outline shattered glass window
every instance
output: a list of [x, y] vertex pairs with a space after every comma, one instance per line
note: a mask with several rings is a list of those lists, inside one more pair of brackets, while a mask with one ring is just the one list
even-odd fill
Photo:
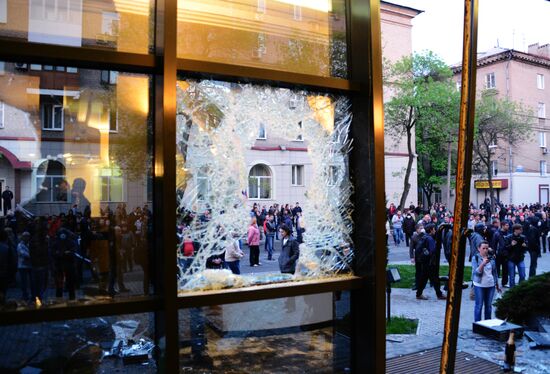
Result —
[[[180, 292], [248, 286], [350, 275], [353, 252], [350, 196], [352, 191], [348, 170], [348, 154], [351, 148], [351, 141], [348, 136], [351, 119], [350, 103], [345, 96], [255, 85], [208, 80], [180, 80], [177, 84], [177, 216], [179, 284]], [[261, 122], [271, 135], [268, 140], [257, 140], [258, 126]], [[301, 165], [301, 186], [292, 186], [295, 165]], [[294, 140], [303, 134], [306, 140], [297, 144]]]

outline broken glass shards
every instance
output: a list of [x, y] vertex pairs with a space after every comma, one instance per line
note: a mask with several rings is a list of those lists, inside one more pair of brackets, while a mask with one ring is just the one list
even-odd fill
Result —
[[[348, 101], [345, 97], [263, 86], [206, 80], [200, 81], [178, 81], [177, 94], [177, 206], [179, 287], [179, 292], [237, 287], [302, 279], [328, 277], [343, 273], [351, 273], [351, 261], [353, 257], [351, 205], [350, 197], [352, 190], [348, 172], [348, 155], [351, 148], [351, 141], [348, 136], [351, 117]], [[263, 232], [262, 222], [268, 212], [279, 213], [283, 205], [301, 202], [301, 211], [289, 209], [287, 220], [301, 244], [295, 274], [280, 274], [276, 261], [251, 270], [246, 264], [249, 252], [246, 242], [252, 207], [258, 206], [259, 229]], [[241, 260], [242, 275], [233, 273], [228, 267], [224, 257], [225, 252], [236, 240], [245, 255]], [[282, 241], [275, 239], [274, 260], [279, 257]], [[266, 237], [264, 232], [260, 246], [263, 250]]]

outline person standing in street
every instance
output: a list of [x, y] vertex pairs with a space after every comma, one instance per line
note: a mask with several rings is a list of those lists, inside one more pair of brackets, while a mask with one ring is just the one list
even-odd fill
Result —
[[265, 224], [266, 230], [266, 243], [268, 255], [267, 260], [269, 261], [273, 261], [274, 241], [277, 229], [276, 225], [274, 221], [274, 217], [273, 214], [268, 214], [268, 217]]
[[299, 245], [297, 241], [291, 236], [291, 231], [289, 227], [284, 223], [279, 230], [283, 243], [280, 256], [278, 260], [281, 273], [295, 274], [296, 264], [300, 254], [299, 249]]
[[250, 249], [250, 254], [249, 258], [251, 267], [262, 265], [259, 261], [259, 252], [260, 236], [260, 232], [257, 224], [257, 220], [255, 216], [251, 217], [251, 222], [248, 229], [247, 242]]
[[475, 295], [474, 318], [475, 323], [482, 320], [481, 315], [482, 308], [484, 308], [484, 319], [487, 320], [492, 318], [492, 305], [495, 291], [495, 287], [498, 292], [502, 292], [498, 284], [498, 278], [495, 259], [494, 256], [489, 254], [489, 246], [486, 241], [482, 241], [479, 246], [477, 253], [473, 256], [472, 263], [472, 270]]
[[516, 266], [519, 274], [519, 283], [523, 282], [525, 279], [525, 265], [524, 260], [527, 249], [527, 240], [523, 234], [523, 226], [520, 224], [514, 224], [512, 228], [512, 233], [506, 237], [508, 260], [508, 264], [509, 284], [510, 288], [515, 287], [515, 282]]
[[404, 241], [403, 228], [403, 219], [402, 214], [400, 210], [398, 210], [396, 214], [392, 217], [393, 235], [395, 244], [398, 246], [400, 245], [401, 241]]
[[425, 300], [428, 298], [423, 295], [423, 291], [426, 286], [428, 278], [435, 291], [436, 295], [439, 300], [446, 300], [446, 296], [442, 293], [440, 289], [439, 274], [437, 274], [438, 264], [436, 264], [437, 257], [436, 254], [436, 243], [435, 238], [436, 232], [436, 228], [434, 224], [428, 224], [425, 228], [426, 233], [424, 238], [418, 242], [418, 244], [415, 250], [415, 261], [420, 263], [421, 272], [418, 281], [416, 293], [416, 298], [419, 300]]
[[12, 201], [14, 197], [14, 196], [12, 192], [9, 187], [10, 186], [7, 186], [2, 194], [3, 208], [3, 215], [6, 216], [8, 212], [12, 209]]

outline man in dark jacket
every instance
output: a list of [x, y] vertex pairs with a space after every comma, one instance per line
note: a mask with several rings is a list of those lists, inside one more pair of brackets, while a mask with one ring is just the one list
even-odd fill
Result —
[[502, 277], [502, 287], [506, 286], [508, 283], [508, 252], [505, 239], [509, 232], [509, 223], [506, 221], [501, 221], [501, 226], [499, 230], [494, 233], [490, 246], [496, 255], [496, 263], [497, 271], [498, 275]]
[[425, 300], [428, 298], [422, 294], [429, 278], [439, 300], [446, 300], [446, 298], [443, 294], [440, 289], [439, 274], [437, 274], [438, 264], [436, 264], [436, 243], [435, 238], [436, 232], [436, 228], [434, 224], [429, 224], [425, 226], [426, 235], [419, 243], [415, 251], [415, 261], [420, 263], [421, 272], [418, 281], [416, 293], [416, 298], [419, 300]]
[[529, 219], [530, 225], [526, 234], [528, 245], [528, 249], [530, 256], [530, 260], [529, 277], [536, 276], [537, 261], [539, 256], [541, 252], [540, 245], [540, 240], [539, 221], [538, 217], [534, 216]]
[[525, 266], [524, 261], [525, 253], [528, 247], [527, 241], [526, 237], [522, 234], [523, 228], [521, 224], [514, 224], [512, 228], [512, 233], [506, 237], [506, 243], [508, 250], [508, 261], [509, 283], [510, 288], [515, 286], [515, 269], [518, 268], [519, 276], [519, 282], [525, 281]]
[[481, 242], [486, 240], [486, 227], [484, 223], [480, 222], [475, 225], [474, 229], [474, 233], [471, 235], [470, 240], [470, 251], [469, 260], [471, 263], [473, 255], [477, 254], [477, 247], [478, 249]]
[[405, 235], [406, 245], [408, 248], [410, 245], [410, 240], [412, 237], [415, 231], [415, 221], [411, 214], [407, 213], [404, 218], [402, 227]]
[[411, 260], [411, 263], [415, 265], [415, 282], [411, 290], [416, 290], [419, 283], [419, 278], [421, 270], [420, 262], [416, 262], [415, 253], [416, 248], [419, 244], [425, 234], [424, 226], [421, 222], [416, 225], [416, 230], [412, 236], [410, 241], [409, 252], [409, 256]]
[[282, 224], [279, 230], [281, 237], [283, 245], [282, 246], [281, 253], [278, 260], [281, 273], [287, 273], [294, 274], [296, 267], [296, 263], [299, 257], [299, 246], [297, 242], [291, 235], [291, 231], [287, 224]]
[[14, 196], [12, 192], [9, 188], [7, 185], [1, 196], [2, 197], [3, 205], [3, 212], [4, 216], [6, 216], [8, 211], [12, 210], [12, 201]]

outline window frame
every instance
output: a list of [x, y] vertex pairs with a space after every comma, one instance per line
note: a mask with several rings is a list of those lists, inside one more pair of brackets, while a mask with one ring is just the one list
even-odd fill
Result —
[[[267, 140], [267, 133], [265, 125], [266, 124], [260, 123], [259, 126], [258, 134], [256, 138], [256, 140]], [[262, 128], [263, 130], [263, 137], [261, 136], [262, 134]]]
[[[247, 185], [248, 197], [249, 199], [255, 201], [260, 201], [271, 200], [275, 199], [273, 185], [273, 173], [272, 168], [268, 165], [264, 163], [258, 163], [253, 165], [250, 169], [248, 173], [248, 187]], [[263, 166], [268, 171], [269, 175], [265, 176], [261, 176], [251, 175], [252, 172], [256, 166]], [[269, 184], [269, 197], [262, 198], [262, 180], [268, 180]], [[251, 197], [250, 183], [251, 179], [255, 181], [256, 188], [256, 192], [255, 197]]]
[[541, 74], [537, 73], [537, 89], [542, 90], [546, 89], [545, 88], [545, 85], [544, 74]]
[[547, 146], [547, 141], [546, 132], [542, 131], [540, 131], [539, 134], [539, 147], [542, 148], [546, 148]]
[[[153, 100], [150, 107], [153, 122], [154, 164], [154, 206], [161, 206], [175, 203], [175, 144], [172, 130], [175, 126], [175, 106], [177, 71], [231, 81], [243, 80], [278, 86], [302, 87], [315, 90], [348, 94], [354, 101], [353, 111], [362, 115], [353, 117], [356, 122], [361, 118], [361, 126], [352, 126], [352, 137], [357, 140], [352, 151], [350, 167], [357, 173], [357, 178], [367, 180], [354, 194], [359, 211], [370, 210], [385, 211], [383, 177], [369, 180], [369, 175], [383, 175], [383, 151], [372, 144], [383, 144], [383, 131], [374, 131], [371, 136], [366, 134], [380, 126], [382, 94], [380, 30], [380, 7], [377, 1], [353, 0], [347, 1], [347, 29], [349, 79], [316, 76], [252, 67], [177, 58], [177, 2], [173, 0], [157, 0], [157, 18], [165, 21], [155, 25], [159, 37], [155, 38], [154, 54], [147, 55], [89, 48], [39, 44], [9, 40], [1, 42], [4, 48], [0, 48], [0, 60], [38, 62], [52, 65], [73, 66], [80, 69], [112, 70], [150, 74], [159, 79], [153, 79]], [[176, 283], [176, 267], [161, 268], [155, 273], [164, 286], [158, 295], [104, 304], [78, 305], [37, 310], [3, 312], [0, 325], [149, 312], [160, 312], [158, 322], [163, 328], [166, 345], [166, 369], [176, 372], [178, 368], [179, 340], [177, 324], [179, 308], [185, 308], [343, 290], [352, 290], [352, 313], [355, 339], [351, 341], [352, 351], [358, 352], [367, 342], [376, 348], [363, 355], [352, 357], [352, 370], [360, 372], [367, 370], [384, 371], [383, 349], [385, 338], [383, 326], [384, 312], [385, 263], [382, 258], [366, 252], [367, 244], [357, 240], [358, 246], [357, 276], [351, 279], [288, 284], [275, 287], [256, 287], [252, 289], [205, 293], [178, 297]], [[155, 246], [166, 250], [156, 252], [155, 266], [176, 261], [175, 244], [175, 210], [165, 209], [154, 215]], [[357, 219], [354, 237], [359, 240], [359, 232], [372, 232], [374, 240], [369, 241], [368, 248], [381, 253], [385, 250], [384, 233], [371, 227]], [[367, 169], [358, 149], [361, 143], [373, 156]]]
[[60, 164], [65, 172], [65, 174], [46, 174], [40, 174], [36, 173], [35, 176], [34, 181], [36, 188], [36, 197], [40, 193], [39, 189], [42, 184], [46, 179], [50, 179], [50, 196], [48, 200], [35, 201], [38, 204], [67, 203], [71, 203], [71, 195], [69, 190], [67, 193], [67, 200], [58, 200], [54, 198], [54, 193], [53, 184], [54, 178], [58, 178], [66, 181], [66, 168], [64, 164], [59, 161], [55, 160], [43, 160], [39, 165], [37, 171], [43, 164], [51, 162], [56, 162]]
[[494, 72], [490, 72], [485, 75], [485, 89], [495, 89], [496, 87], [496, 76]]
[[[305, 165], [301, 164], [295, 164], [291, 165], [291, 186], [296, 187], [304, 187], [305, 185]], [[298, 171], [301, 170], [301, 178], [298, 178], [299, 174]], [[301, 183], [296, 183], [300, 180], [298, 179], [301, 179]]]
[[[61, 104], [51, 103], [41, 103], [41, 129], [44, 131], [64, 132], [64, 106]], [[55, 108], [61, 108], [61, 127], [59, 128], [54, 127], [55, 123]], [[51, 107], [51, 118], [47, 115], [46, 110], [46, 106]], [[51, 127], [46, 127], [47, 121], [45, 121], [45, 118], [50, 118], [51, 122]]]
[[545, 160], [540, 160], [539, 162], [539, 166], [540, 176], [547, 176], [547, 161]]
[[[125, 179], [123, 175], [118, 176], [112, 175], [98, 175], [99, 180], [100, 192], [100, 197], [99, 201], [102, 203], [125, 203], [127, 198], [126, 187], [126, 183]], [[122, 197], [118, 200], [111, 200], [111, 185], [112, 179], [119, 179], [121, 182], [121, 191]], [[103, 195], [103, 183], [102, 183], [104, 179], [107, 180], [107, 197], [110, 199], [105, 199]]]
[[546, 107], [544, 102], [538, 102], [537, 109], [537, 115], [539, 119], [545, 119], [546, 117]]

